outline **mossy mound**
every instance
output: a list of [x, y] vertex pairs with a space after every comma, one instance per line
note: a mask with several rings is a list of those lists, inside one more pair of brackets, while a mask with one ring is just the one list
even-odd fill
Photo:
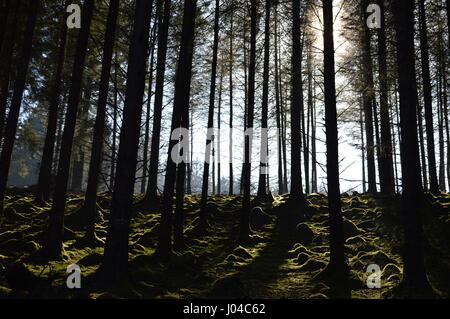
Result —
[[353, 222], [349, 220], [344, 218], [343, 223], [344, 233], [347, 238], [355, 236], [361, 233], [363, 231], [357, 227]]
[[402, 271], [396, 264], [395, 264], [390, 263], [385, 266], [384, 267], [382, 271], [382, 279], [387, 279], [392, 275], [401, 275]]
[[252, 229], [256, 230], [261, 228], [271, 223], [272, 219], [270, 215], [266, 214], [262, 208], [260, 207], [256, 207], [252, 209], [250, 216], [250, 225]]
[[246, 249], [241, 246], [237, 247], [232, 251], [232, 254], [238, 257], [240, 257], [244, 259], [249, 259], [253, 258], [253, 257]]
[[248, 298], [249, 296], [248, 292], [241, 278], [236, 275], [232, 275], [216, 280], [213, 284], [208, 295], [213, 298], [228, 299], [228, 298], [233, 299], [239, 299]]
[[361, 244], [366, 242], [364, 238], [360, 235], [358, 235], [346, 239], [346, 244], [351, 245], [356, 245]]
[[102, 259], [103, 256], [99, 253], [95, 252], [91, 254], [85, 256], [77, 262], [77, 264], [85, 266], [91, 266], [98, 265], [101, 263]]
[[312, 253], [306, 248], [306, 247], [299, 243], [296, 243], [293, 247], [293, 249], [288, 252], [289, 256], [294, 257], [295, 257], [300, 253], [305, 253], [309, 255]]
[[300, 265], [302, 265], [307, 261], [309, 260], [310, 256], [307, 254], [302, 252], [301, 254], [300, 252], [295, 260], [296, 263]]
[[326, 265], [324, 262], [315, 260], [316, 259], [308, 259], [305, 263], [300, 266], [300, 269], [304, 271], [316, 271], [322, 269], [326, 267]]
[[309, 226], [305, 223], [301, 223], [296, 226], [295, 240], [303, 245], [310, 245], [312, 242], [314, 238], [314, 233]]

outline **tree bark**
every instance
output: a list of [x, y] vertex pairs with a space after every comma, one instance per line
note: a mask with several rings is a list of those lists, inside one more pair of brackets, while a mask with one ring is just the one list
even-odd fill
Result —
[[403, 277], [403, 286], [411, 289], [411, 293], [421, 291], [425, 288], [430, 288], [426, 276], [422, 246], [422, 225], [420, 208], [422, 203], [423, 193], [420, 176], [420, 168], [416, 113], [417, 97], [417, 91], [414, 52], [414, 0], [394, 0], [393, 5], [394, 18], [396, 28], [397, 50], [397, 58], [399, 81], [401, 132], [401, 142], [402, 184], [404, 204], [403, 209], [405, 238], [403, 260], [404, 264]]
[[[197, 5], [197, 0], [185, 0], [180, 49], [179, 54], [175, 85], [174, 102], [172, 119], [171, 132], [180, 127], [186, 119], [186, 114], [188, 113], [192, 70], [192, 65], [195, 30], [195, 24]], [[169, 145], [164, 188], [160, 227], [159, 240], [156, 253], [161, 259], [166, 260], [170, 258], [172, 251], [172, 245], [171, 241], [172, 229], [173, 198], [176, 175], [176, 164], [170, 156], [178, 140], [170, 139]]]
[[427, 142], [428, 168], [430, 183], [430, 191], [435, 194], [439, 189], [436, 168], [435, 145], [433, 119], [432, 96], [431, 79], [430, 75], [429, 56], [429, 49], [427, 31], [427, 23], [425, 13], [425, 7], [424, 0], [419, 0], [420, 39], [420, 44], [422, 75], [425, 114]]
[[378, 60], [379, 72], [380, 94], [380, 111], [381, 133], [381, 141], [379, 158], [380, 156], [380, 189], [382, 193], [391, 196], [394, 194], [392, 152], [392, 140], [390, 124], [390, 112], [388, 100], [388, 79], [387, 60], [386, 37], [385, 14], [384, 0], [379, 0], [378, 3], [381, 9], [381, 27], [378, 31]]
[[250, 54], [248, 68], [248, 100], [246, 116], [246, 129], [250, 133], [245, 135], [244, 157], [243, 170], [243, 197], [239, 228], [239, 241], [245, 242], [250, 234], [250, 228], [249, 224], [251, 204], [251, 195], [250, 191], [251, 183], [251, 152], [253, 136], [254, 115], [255, 99], [256, 58], [256, 42], [258, 18], [257, 11], [257, 0], [250, 0], [250, 16], [251, 20], [250, 35]]
[[342, 295], [348, 296], [347, 283], [349, 270], [345, 260], [343, 222], [341, 208], [339, 173], [338, 134], [336, 103], [334, 46], [333, 27], [334, 16], [333, 15], [333, 2], [328, 0], [323, 0], [324, 46], [324, 72], [325, 104], [326, 147], [327, 149], [327, 171], [328, 193], [329, 216], [330, 228], [330, 260], [328, 265], [322, 274], [333, 278], [333, 283]]
[[[215, 0], [214, 32], [213, 47], [213, 56], [211, 74], [211, 78], [209, 98], [208, 118], [207, 127], [208, 130], [212, 130], [214, 123], [214, 109], [216, 85], [217, 69], [219, 34], [219, 8], [220, 4], [219, 0]], [[205, 156], [202, 183], [202, 189], [200, 205], [200, 227], [204, 228], [208, 225], [207, 207], [207, 203], [209, 180], [209, 176], [211, 156], [211, 148], [213, 148], [213, 143], [214, 137], [212, 132], [208, 132], [206, 137]], [[213, 185], [214, 183], [214, 177], [213, 179]]]
[[263, 80], [262, 108], [261, 131], [262, 129], [260, 148], [260, 166], [258, 190], [257, 195], [258, 199], [264, 201], [267, 199], [268, 191], [267, 179], [268, 169], [268, 112], [269, 86], [269, 77], [270, 43], [270, 24], [271, 4], [271, 0], [266, 0], [265, 11], [265, 28], [264, 51]]
[[[363, 53], [362, 64], [363, 70], [362, 70], [364, 82], [363, 92], [364, 118], [366, 134], [367, 171], [368, 175], [368, 192], [373, 194], [377, 192], [376, 179], [375, 154], [374, 133], [373, 119], [374, 91], [373, 71], [371, 55], [370, 34], [363, 20], [363, 30], [362, 43]], [[361, 9], [363, 18], [368, 4], [368, 0], [363, 0]]]
[[84, 209], [87, 225], [87, 238], [93, 238], [95, 234], [95, 225], [97, 214], [96, 204], [97, 200], [97, 193], [102, 163], [103, 143], [105, 136], [105, 126], [107, 101], [109, 89], [109, 82], [111, 73], [112, 61], [115, 43], [117, 22], [119, 7], [119, 0], [110, 0], [109, 7], [103, 52], [101, 77], [100, 81], [99, 96], [97, 106], [97, 112], [95, 121], [90, 163], [89, 165], [88, 182], [85, 196]]
[[157, 62], [155, 89], [152, 136], [150, 159], [149, 170], [149, 174], [147, 190], [145, 197], [146, 201], [152, 202], [157, 199], [158, 181], [159, 156], [160, 146], [161, 125], [164, 90], [164, 85], [166, 66], [168, 35], [168, 31], [170, 22], [171, 4], [171, 0], [157, 0], [158, 20], [158, 39]]
[[28, 4], [27, 19], [24, 36], [24, 40], [22, 50], [17, 67], [17, 76], [14, 84], [14, 88], [7, 121], [2, 151], [0, 157], [0, 216], [4, 214], [4, 199], [7, 183], [13, 149], [15, 141], [22, 100], [25, 87], [26, 77], [32, 53], [33, 34], [34, 34], [37, 18], [37, 14], [40, 4], [40, 0], [30, 0]]
[[302, 74], [301, 55], [302, 51], [300, 37], [300, 29], [301, 25], [300, 16], [300, 0], [293, 0], [293, 15], [292, 38], [292, 80], [292, 87], [291, 98], [292, 102], [291, 111], [291, 184], [290, 201], [294, 202], [304, 202], [304, 196], [302, 186], [301, 151], [301, 136], [300, 125], [301, 109], [303, 104], [302, 79]]
[[47, 124], [47, 128], [43, 151], [40, 167], [36, 195], [37, 202], [47, 202], [50, 198], [50, 190], [52, 169], [55, 146], [56, 135], [58, 119], [58, 110], [60, 101], [62, 73], [66, 54], [67, 32], [67, 23], [64, 15], [61, 22], [59, 43], [56, 69], [54, 75], [49, 104]]
[[149, 43], [150, 23], [152, 11], [152, 1], [142, 0], [137, 0], [135, 9], [134, 24], [129, 52], [129, 58], [124, 106], [116, 173], [112, 201], [112, 205], [103, 259], [99, 271], [104, 281], [114, 282], [126, 275], [128, 267], [128, 248], [129, 226], [132, 210], [140, 132], [142, 111], [142, 104], [145, 87], [146, 65], [148, 55]]
[[14, 46], [16, 37], [18, 20], [22, 0], [18, 0], [13, 2], [13, 4], [10, 9], [6, 23], [6, 31], [0, 53], [0, 124], [0, 146], [3, 138], [7, 106], [7, 101], [9, 92], [10, 76], [12, 66], [11, 63], [14, 51]]

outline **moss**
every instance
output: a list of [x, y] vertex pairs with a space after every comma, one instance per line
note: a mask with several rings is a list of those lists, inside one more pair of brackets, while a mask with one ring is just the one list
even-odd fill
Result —
[[232, 275], [216, 280], [213, 284], [208, 294], [211, 298], [226, 298], [237, 299], [248, 298], [248, 292], [243, 282], [239, 276], [235, 275]]
[[267, 214], [264, 211], [261, 207], [256, 207], [252, 209], [250, 216], [250, 224], [251, 228], [256, 230], [269, 224], [272, 222], [272, 217]]
[[288, 252], [290, 257], [295, 257], [300, 253], [305, 253], [309, 255], [312, 253], [306, 248], [306, 247], [299, 243], [296, 243], [293, 247], [293, 249]]
[[246, 249], [241, 246], [238, 246], [240, 247], [236, 247], [233, 251], [232, 254], [238, 257], [240, 257], [244, 259], [251, 259], [253, 257]]
[[77, 264], [85, 266], [91, 266], [100, 264], [101, 261], [103, 256], [100, 254], [95, 252], [91, 254], [85, 256], [79, 260], [78, 260]]
[[296, 231], [295, 236], [296, 234], [296, 240], [303, 245], [310, 245], [312, 242], [314, 238], [314, 234], [310, 227], [305, 223], [301, 223], [296, 226]]
[[361, 233], [362, 232], [353, 222], [349, 220], [344, 218], [343, 223], [344, 233], [346, 236], [347, 237], [352, 237], [357, 235]]
[[312, 259], [308, 259], [305, 263], [300, 266], [300, 269], [304, 271], [316, 271], [325, 268], [326, 264], [323, 262]]
[[295, 262], [301, 265], [302, 265], [307, 261], [309, 260], [310, 256], [307, 254], [302, 252], [301, 254], [300, 252], [295, 260]]

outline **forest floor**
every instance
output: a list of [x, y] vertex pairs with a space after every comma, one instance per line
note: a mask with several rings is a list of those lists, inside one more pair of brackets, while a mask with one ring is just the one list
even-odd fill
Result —
[[[207, 234], [198, 234], [197, 227], [200, 197], [196, 195], [186, 197], [185, 249], [176, 253], [169, 263], [161, 263], [154, 255], [158, 236], [159, 212], [142, 206], [135, 209], [129, 241], [129, 279], [119, 285], [101, 286], [89, 279], [101, 262], [103, 247], [101, 240], [93, 247], [86, 247], [83, 238], [84, 232], [70, 216], [82, 205], [83, 196], [73, 194], [68, 197], [64, 252], [61, 260], [48, 262], [38, 257], [47, 223], [50, 206], [40, 207], [35, 205], [32, 198], [25, 191], [11, 190], [6, 200], [6, 217], [0, 220], [0, 298], [278, 298], [334, 298], [329, 285], [313, 278], [327, 265], [329, 254], [327, 197], [317, 193], [307, 196], [310, 205], [316, 209], [314, 213], [291, 220], [282, 217], [286, 212], [283, 203], [289, 196], [274, 196], [274, 202], [267, 204], [255, 204], [251, 214], [252, 236], [248, 243], [239, 245], [236, 241], [241, 203], [241, 197], [210, 196], [208, 213], [211, 228]], [[402, 279], [402, 226], [401, 202], [399, 198], [390, 199], [374, 196], [354, 194], [342, 196], [347, 261], [351, 272], [351, 298], [388, 299], [391, 291]], [[448, 298], [450, 293], [450, 194], [434, 196], [426, 193], [424, 206], [425, 258], [429, 281], [441, 297]], [[99, 203], [104, 217], [96, 225], [96, 235], [104, 241], [107, 229], [107, 219], [110, 196], [101, 193]], [[80, 265], [82, 277], [81, 289], [66, 288], [67, 268], [70, 264]], [[369, 264], [378, 264], [382, 270], [381, 289], [368, 289], [366, 282], [369, 275], [366, 271]]]

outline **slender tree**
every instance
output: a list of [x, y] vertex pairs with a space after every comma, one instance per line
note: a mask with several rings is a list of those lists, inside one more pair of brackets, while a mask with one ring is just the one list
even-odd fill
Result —
[[128, 265], [128, 246], [129, 226], [132, 210], [140, 132], [143, 101], [145, 87], [146, 67], [149, 45], [150, 22], [152, 11], [152, 1], [142, 0], [137, 0], [134, 15], [134, 23], [129, 52], [129, 58], [123, 117], [121, 129], [119, 149], [112, 201], [112, 205], [104, 254], [99, 273], [104, 280], [112, 281], [120, 279], [127, 273]]
[[166, 68], [167, 47], [168, 39], [168, 31], [170, 22], [171, 4], [171, 0], [157, 0], [158, 28], [158, 41], [156, 75], [153, 120], [152, 135], [150, 159], [147, 191], [145, 197], [145, 201], [153, 202], [157, 199], [159, 158], [160, 140], [161, 128], [162, 112], [164, 92], [164, 84]]
[[251, 20], [250, 35], [250, 54], [248, 68], [248, 86], [247, 95], [246, 129], [248, 134], [245, 134], [244, 159], [243, 168], [243, 198], [242, 209], [240, 217], [239, 236], [239, 241], [245, 241], [248, 237], [250, 233], [249, 221], [250, 217], [251, 201], [250, 195], [251, 179], [251, 152], [253, 136], [254, 115], [255, 97], [256, 53], [256, 42], [258, 18], [257, 11], [257, 0], [250, 0], [250, 16]]
[[426, 129], [427, 143], [428, 167], [430, 186], [430, 191], [435, 194], [439, 189], [436, 168], [435, 145], [433, 118], [432, 95], [429, 59], [429, 49], [427, 31], [427, 25], [424, 0], [419, 0], [420, 39], [420, 45], [423, 89], [425, 113]]
[[141, 187], [141, 193], [145, 193], [147, 184], [148, 172], [149, 143], [150, 137], [150, 123], [151, 105], [153, 89], [153, 79], [154, 57], [154, 43], [156, 39], [155, 32], [157, 23], [155, 23], [153, 27], [151, 38], [151, 44], [150, 61], [149, 74], [148, 89], [147, 93], [146, 114], [144, 140], [143, 161]]
[[403, 260], [404, 264], [402, 285], [410, 293], [427, 293], [430, 289], [425, 270], [422, 243], [422, 227], [420, 207], [421, 207], [423, 190], [421, 184], [416, 112], [417, 98], [416, 74], [414, 56], [414, 0], [394, 0], [393, 5], [393, 10], [396, 29], [397, 51], [397, 58], [399, 81], [401, 132], [401, 155], [404, 224], [404, 230], [405, 234]]
[[300, 18], [300, 0], [292, 0], [293, 8], [292, 42], [292, 71], [291, 112], [291, 185], [290, 200], [294, 205], [299, 203], [304, 204], [305, 202], [302, 185], [301, 152], [301, 132], [300, 128], [301, 110], [303, 104], [302, 79], [302, 71], [301, 58], [302, 46], [300, 36], [301, 19]]
[[[363, 90], [364, 119], [366, 134], [366, 151], [368, 182], [368, 193], [377, 193], [376, 178], [375, 153], [373, 116], [374, 115], [373, 108], [375, 96], [373, 75], [373, 71], [371, 55], [371, 39], [369, 30], [364, 20], [363, 22], [362, 47], [363, 51], [362, 58]], [[368, 5], [368, 0], [364, 0], [361, 4], [362, 17], [364, 18], [364, 13]]]
[[261, 127], [262, 133], [261, 133], [260, 156], [260, 165], [259, 180], [257, 198], [260, 200], [265, 201], [269, 199], [268, 194], [267, 176], [268, 172], [268, 110], [269, 88], [270, 40], [271, 35], [270, 31], [271, 0], [266, 0], [265, 21], [264, 57], [263, 76], [262, 112]]
[[[171, 132], [173, 132], [183, 124], [184, 126], [188, 121], [187, 117], [189, 110], [189, 102], [191, 83], [193, 51], [194, 47], [195, 27], [197, 4], [197, 0], [185, 0], [182, 27], [181, 42], [179, 52], [175, 83], [174, 102], [172, 118]], [[158, 244], [156, 253], [161, 259], [166, 260], [170, 258], [172, 251], [172, 241], [171, 243], [172, 231], [173, 197], [177, 169], [175, 159], [171, 155], [179, 140], [171, 137], [169, 143], [169, 149], [167, 161], [160, 226], [160, 231]], [[184, 129], [189, 129], [185, 126]], [[181, 160], [185, 161], [185, 158]], [[184, 179], [182, 184], [184, 185]]]
[[50, 258], [58, 258], [61, 254], [62, 250], [64, 226], [64, 211], [65, 211], [71, 156], [80, 96], [86, 54], [90, 29], [94, 7], [94, 0], [86, 0], [84, 4], [81, 23], [81, 27], [76, 45], [76, 53], [74, 59], [73, 68], [65, 117], [65, 123], [61, 143], [55, 189], [47, 234], [47, 240], [44, 245], [44, 253]]
[[323, 0], [324, 46], [324, 73], [325, 107], [326, 140], [327, 156], [327, 171], [328, 193], [329, 216], [330, 230], [330, 261], [326, 268], [318, 275], [333, 278], [333, 283], [335, 287], [341, 289], [340, 293], [347, 294], [347, 283], [349, 270], [345, 260], [343, 222], [341, 208], [339, 176], [338, 134], [336, 106], [335, 71], [333, 26], [334, 17], [333, 14], [333, 2], [328, 0]]
[[381, 28], [379, 28], [377, 32], [378, 38], [378, 62], [379, 72], [380, 94], [380, 114], [381, 130], [380, 161], [380, 189], [382, 193], [390, 196], [394, 194], [392, 152], [392, 138], [390, 128], [390, 113], [388, 99], [388, 79], [387, 60], [386, 37], [385, 11], [384, 0], [379, 0], [378, 4], [381, 10]]
[[55, 142], [57, 130], [58, 118], [58, 111], [60, 100], [62, 79], [62, 75], [66, 52], [67, 32], [67, 23], [64, 15], [61, 20], [60, 29], [60, 35], [58, 49], [57, 62], [55, 72], [53, 76], [53, 83], [50, 95], [47, 124], [47, 128], [43, 151], [38, 178], [38, 183], [36, 193], [36, 202], [49, 201], [50, 197], [50, 193], [51, 177], [53, 162]]
[[281, 194], [285, 193], [283, 186], [283, 180], [282, 141], [283, 135], [282, 137], [281, 117], [280, 92], [279, 69], [279, 65], [278, 42], [278, 6], [275, 6], [274, 11], [274, 18], [275, 22], [274, 29], [274, 34], [275, 68], [275, 92], [276, 114], [277, 136], [278, 162], [278, 193]]
[[95, 121], [90, 163], [89, 168], [88, 181], [83, 208], [83, 212], [86, 216], [87, 228], [87, 237], [93, 239], [95, 234], [96, 208], [97, 192], [102, 161], [103, 147], [103, 143], [105, 136], [105, 129], [106, 111], [109, 88], [110, 77], [114, 47], [117, 22], [119, 7], [119, 0], [110, 0], [106, 26], [105, 39], [103, 49], [102, 67], [96, 117]]
[[32, 50], [33, 36], [36, 24], [38, 11], [40, 4], [40, 0], [30, 0], [28, 4], [27, 19], [22, 50], [17, 66], [17, 76], [15, 80], [12, 99], [9, 110], [2, 150], [0, 157], [0, 215], [4, 215], [4, 200], [13, 149], [16, 138], [17, 129], [20, 112], [25, 86], [26, 78], [32, 54]]
[[231, 4], [232, 10], [230, 14], [230, 30], [229, 41], [230, 39], [229, 48], [229, 113], [229, 149], [229, 192], [228, 192], [230, 196], [234, 194], [234, 189], [233, 160], [233, 99], [233, 73], [234, 51], [233, 53], [234, 45], [234, 0], [232, 0]]
[[208, 118], [207, 127], [208, 131], [207, 132], [204, 164], [202, 184], [202, 189], [200, 207], [200, 227], [204, 228], [208, 225], [207, 208], [210, 164], [211, 158], [211, 149], [214, 138], [212, 130], [214, 123], [214, 111], [216, 88], [217, 69], [218, 53], [219, 37], [220, 1], [216, 0], [215, 3], [214, 29], [213, 50], [213, 55], [211, 73], [211, 79], [209, 97]]
[[12, 59], [16, 37], [18, 20], [22, 1], [18, 0], [16, 1], [12, 1], [12, 5], [8, 12], [8, 16], [6, 21], [5, 32], [2, 43], [0, 47], [0, 112], [0, 146], [2, 141], [6, 114], [8, 97], [10, 82], [10, 78], [12, 67]]

